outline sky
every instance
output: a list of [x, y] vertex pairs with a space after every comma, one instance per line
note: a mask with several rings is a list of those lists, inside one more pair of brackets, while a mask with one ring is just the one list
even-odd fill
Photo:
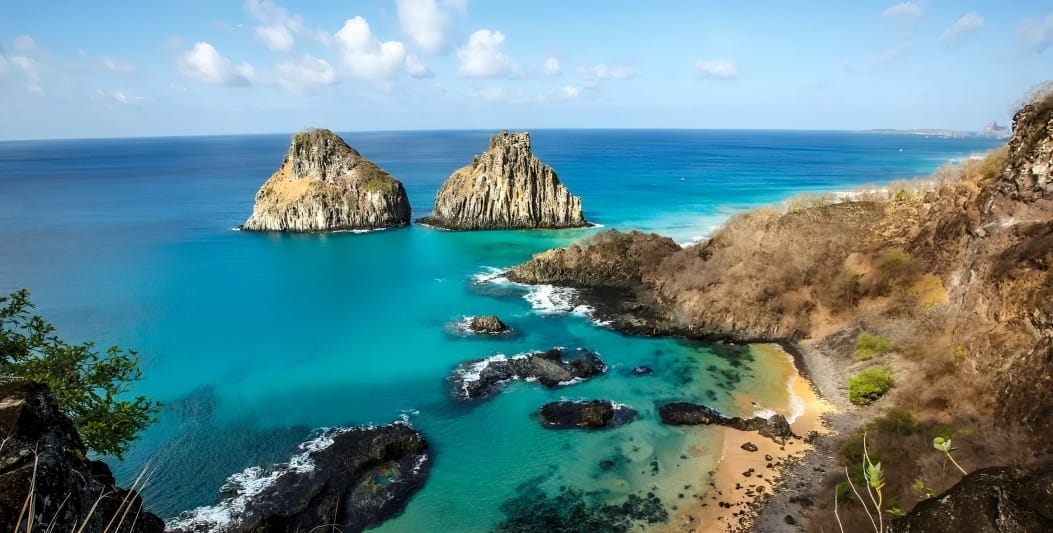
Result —
[[120, 137], [291, 132], [311, 126], [340, 131], [577, 128], [804, 129], [933, 128], [977, 130], [994, 119], [1005, 125], [1028, 88], [1053, 77], [1053, 1], [996, 0], [840, 1], [674, 1], [321, 0], [295, 3], [290, 0], [0, 1], [0, 139]]

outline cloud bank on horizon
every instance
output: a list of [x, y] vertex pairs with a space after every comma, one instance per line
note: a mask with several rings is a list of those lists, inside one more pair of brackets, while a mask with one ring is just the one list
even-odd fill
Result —
[[0, 29], [0, 139], [283, 132], [319, 125], [338, 130], [611, 127], [851, 129], [933, 127], [973, 130], [992, 120], [1006, 121], [1020, 95], [1052, 73], [1053, 7], [1036, 2], [1000, 3], [974, 0], [952, 3], [917, 1], [818, 6], [771, 1], [736, 6], [677, 1], [654, 6], [616, 0], [601, 9], [581, 3], [542, 1], [522, 5], [464, 0], [394, 0], [296, 5], [282, 0], [245, 0], [241, 4], [186, 0], [179, 4], [101, 2], [65, 4], [62, 18], [27, 4], [6, 7]]

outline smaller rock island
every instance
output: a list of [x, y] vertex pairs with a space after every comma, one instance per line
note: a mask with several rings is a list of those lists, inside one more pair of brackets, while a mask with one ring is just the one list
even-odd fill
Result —
[[540, 161], [531, 151], [530, 135], [526, 132], [509, 133], [504, 131], [490, 139], [489, 149], [470, 164], [455, 171], [444, 183], [436, 196], [434, 210], [429, 216], [419, 219], [419, 223], [444, 229], [465, 230], [581, 228], [589, 226], [582, 213], [580, 197], [575, 196], [561, 183], [553, 169]]
[[321, 232], [382, 229], [407, 225], [410, 220], [410, 205], [403, 185], [380, 167], [362, 156], [335, 133], [326, 129], [313, 129], [295, 134], [281, 167], [265, 182], [256, 195], [253, 212], [241, 229], [249, 231], [302, 232]]

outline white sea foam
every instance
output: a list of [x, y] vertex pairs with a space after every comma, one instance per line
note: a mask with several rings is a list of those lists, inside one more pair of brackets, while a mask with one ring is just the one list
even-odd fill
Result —
[[762, 408], [754, 411], [753, 413], [753, 417], [759, 417], [767, 420], [771, 418], [777, 414], [774, 410], [766, 408]]
[[300, 444], [297, 449], [301, 452], [292, 457], [288, 463], [273, 466], [268, 469], [258, 466], [250, 467], [229, 477], [219, 491], [230, 496], [213, 506], [203, 506], [184, 513], [167, 523], [167, 529], [174, 529], [222, 531], [237, 528], [237, 522], [245, 511], [248, 504], [253, 498], [271, 486], [280, 478], [291, 473], [305, 473], [313, 471], [315, 466], [310, 454], [326, 449], [334, 443], [334, 437], [361, 428], [321, 428], [318, 436]]
[[413, 475], [419, 474], [424, 464], [425, 464], [429, 457], [426, 453], [422, 453], [417, 459], [414, 465], [411, 470]]
[[793, 384], [798, 377], [796, 376], [790, 379], [787, 385], [788, 394], [789, 396], [787, 421], [792, 424], [805, 412], [806, 408], [804, 400], [794, 392]]

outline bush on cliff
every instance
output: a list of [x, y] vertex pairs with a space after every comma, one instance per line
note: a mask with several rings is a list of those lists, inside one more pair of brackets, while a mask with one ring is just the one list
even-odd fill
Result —
[[893, 378], [889, 368], [871, 368], [863, 371], [856, 375], [849, 378], [849, 398], [852, 403], [858, 405], [867, 405], [875, 401], [885, 394], [893, 386]]
[[132, 383], [141, 379], [137, 353], [114, 346], [100, 353], [91, 341], [71, 345], [56, 337], [54, 325], [29, 312], [35, 307], [29, 300], [29, 292], [23, 289], [5, 297], [0, 296], [0, 373], [48, 385], [56, 397], [62, 410], [73, 422], [87, 448], [100, 454], [111, 454], [120, 458], [140, 431], [152, 422], [160, 405], [141, 396], [127, 397]]

